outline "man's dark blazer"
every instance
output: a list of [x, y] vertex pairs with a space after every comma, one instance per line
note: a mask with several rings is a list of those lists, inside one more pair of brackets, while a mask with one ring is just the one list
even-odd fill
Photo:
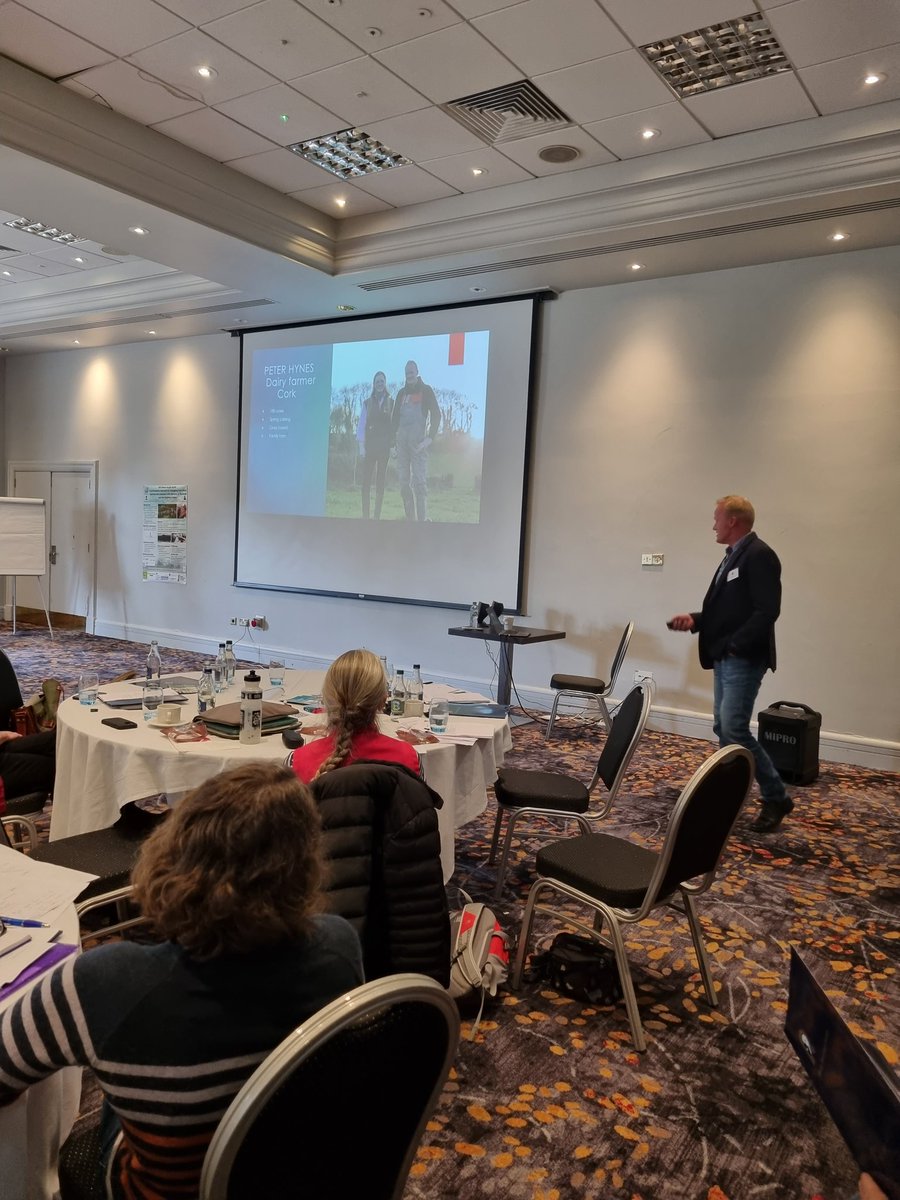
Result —
[[729, 557], [728, 562], [719, 579], [712, 582], [704, 599], [701, 612], [692, 614], [695, 632], [699, 633], [699, 654], [702, 667], [709, 669], [722, 658], [734, 656], [756, 662], [764, 662], [774, 672], [776, 665], [774, 625], [780, 613], [781, 597], [781, 564], [775, 552], [751, 531]]

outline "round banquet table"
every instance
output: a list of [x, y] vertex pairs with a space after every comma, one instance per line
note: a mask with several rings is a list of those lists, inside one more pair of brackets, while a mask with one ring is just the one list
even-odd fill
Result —
[[[0, 1109], [0, 1199], [5, 1200], [51, 1200], [58, 1192], [57, 1162], [60, 1147], [70, 1132], [79, 1112], [82, 1072], [80, 1067], [66, 1067], [31, 1087], [9, 1106]], [[61, 921], [61, 942], [78, 945], [80, 940], [78, 920], [74, 905], [70, 905]], [[13, 1005], [23, 993], [19, 990], [0, 1002], [0, 1011]]]
[[[288, 753], [278, 733], [252, 745], [211, 736], [207, 742], [176, 743], [143, 722], [143, 712], [112, 709], [99, 700], [95, 711], [72, 698], [59, 705], [57, 727], [57, 770], [51, 814], [50, 841], [111, 826], [126, 803], [165, 793], [174, 804], [180, 795], [223, 770], [249, 760], [282, 761]], [[470, 745], [448, 741], [418, 745], [426, 781], [445, 801], [438, 813], [445, 881], [454, 871], [454, 830], [483, 812], [487, 804], [486, 788], [496, 780], [497, 770], [512, 742], [507, 719], [451, 717], [447, 735], [475, 740]], [[287, 670], [283, 689], [264, 689], [265, 700], [318, 695], [325, 675], [321, 670]], [[382, 731], [389, 734], [401, 727], [425, 729], [425, 718], [397, 719], [384, 717], [379, 719]], [[130, 682], [102, 686], [105, 697], [140, 696], [140, 687]], [[119, 714], [137, 721], [137, 729], [117, 730], [102, 724], [103, 717]], [[218, 695], [219, 704], [240, 699], [240, 681]], [[426, 699], [450, 695], [452, 690], [437, 684], [426, 686]], [[188, 721], [196, 712], [196, 695], [189, 695], [181, 713]], [[304, 726], [321, 726], [324, 717], [301, 712]]]

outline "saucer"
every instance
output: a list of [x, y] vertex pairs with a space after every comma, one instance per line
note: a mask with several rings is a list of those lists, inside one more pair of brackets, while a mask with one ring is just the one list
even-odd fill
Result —
[[150, 720], [144, 722], [145, 726], [156, 729], [166, 729], [173, 728], [186, 723], [180, 719], [176, 721], [171, 721], [163, 722], [154, 717]]

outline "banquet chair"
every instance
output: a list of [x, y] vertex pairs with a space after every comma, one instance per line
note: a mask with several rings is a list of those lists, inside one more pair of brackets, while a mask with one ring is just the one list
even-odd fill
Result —
[[[34, 821], [41, 815], [49, 797], [46, 792], [36, 791], [13, 798], [7, 797], [5, 803], [5, 816], [15, 821], [6, 823], [25, 830], [30, 848], [35, 848], [38, 838]], [[13, 710], [21, 707], [23, 703], [21, 690], [14, 667], [5, 652], [0, 648], [0, 730], [15, 730], [15, 722], [12, 717]], [[15, 839], [17, 845], [23, 845], [20, 833]]]
[[[455, 1003], [436, 981], [418, 974], [400, 974], [367, 983], [342, 996], [303, 1023], [276, 1048], [243, 1086], [220, 1122], [205, 1156], [199, 1200], [287, 1200], [301, 1194], [323, 1200], [400, 1200], [418, 1145], [449, 1073], [458, 1044], [460, 1020]], [[298, 1151], [297, 1132], [302, 1131], [302, 1154]]]
[[[535, 911], [545, 913], [588, 934], [614, 951], [635, 1048], [643, 1053], [646, 1045], [621, 926], [642, 922], [657, 906], [668, 905], [686, 914], [708, 1002], [713, 1008], [718, 1005], [694, 900], [711, 886], [728, 837], [754, 780], [753, 758], [745, 748], [732, 744], [721, 749], [704, 762], [684, 788], [671, 813], [661, 849], [654, 851], [621, 837], [595, 833], [563, 839], [541, 849], [537, 856], [538, 878], [530, 890], [523, 917], [512, 977], [513, 989], [520, 987]], [[563, 900], [583, 904], [595, 912], [592, 927], [574, 917], [569, 910], [537, 904], [543, 890], [555, 891]], [[609, 935], [602, 935], [604, 922], [608, 923]]]
[[594, 700], [598, 707], [601, 721], [608, 731], [611, 725], [609, 710], [606, 701], [612, 694], [634, 630], [634, 623], [630, 621], [625, 628], [610, 668], [608, 682], [600, 678], [561, 674], [553, 674], [549, 685], [556, 691], [553, 702], [545, 738], [549, 740], [556, 720], [559, 701], [564, 697], [576, 697], [586, 700]]
[[[617, 710], [590, 781], [586, 784], [575, 778], [562, 773], [501, 767], [494, 788], [497, 801], [497, 811], [488, 863], [494, 863], [503, 820], [506, 816], [506, 832], [495, 884], [494, 899], [499, 900], [507, 870], [514, 828], [520, 817], [546, 817], [564, 821], [576, 821], [583, 833], [590, 834], [592, 824], [608, 815], [647, 722], [652, 699], [652, 683], [647, 681], [634, 687]], [[606, 790], [601, 803], [592, 811], [590, 807], [592, 796], [601, 783]]]

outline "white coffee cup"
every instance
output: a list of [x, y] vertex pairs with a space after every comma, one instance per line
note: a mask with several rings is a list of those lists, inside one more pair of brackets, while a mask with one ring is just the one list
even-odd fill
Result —
[[506, 615], [503, 619], [504, 631], [510, 632], [514, 630], [515, 626], [515, 619], [514, 615]]
[[173, 703], [165, 703], [159, 705], [156, 712], [156, 719], [158, 724], [167, 725], [171, 725], [178, 724], [181, 719], [181, 706]]

